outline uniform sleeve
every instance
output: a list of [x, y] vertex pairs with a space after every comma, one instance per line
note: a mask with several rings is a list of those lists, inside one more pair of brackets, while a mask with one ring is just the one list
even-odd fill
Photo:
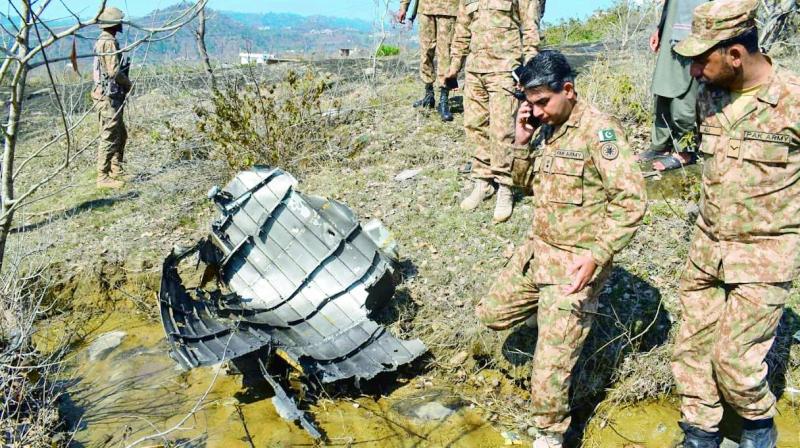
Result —
[[470, 28], [471, 16], [467, 14], [464, 1], [460, 1], [458, 11], [455, 27], [454, 36], [451, 45], [451, 62], [450, 69], [457, 72], [461, 70], [464, 60], [468, 53], [470, 44], [471, 36]]
[[400, 9], [404, 11], [407, 11], [411, 0], [401, 0], [400, 3]]
[[607, 200], [605, 218], [595, 242], [590, 248], [593, 259], [600, 266], [607, 264], [613, 256], [628, 244], [639, 227], [646, 210], [646, 192], [644, 180], [639, 165], [621, 128], [616, 122], [607, 128], [599, 130], [592, 144], [592, 159], [601, 177]]
[[131, 86], [131, 83], [129, 79], [120, 69], [119, 61], [121, 61], [121, 55], [118, 53], [119, 49], [117, 46], [115, 41], [111, 39], [99, 39], [97, 49], [102, 66], [109, 78], [114, 78], [117, 84], [128, 90]]
[[539, 0], [519, 0], [520, 20], [522, 27], [523, 64], [538, 54], [540, 42], [539, 25], [540, 10], [539, 9]]

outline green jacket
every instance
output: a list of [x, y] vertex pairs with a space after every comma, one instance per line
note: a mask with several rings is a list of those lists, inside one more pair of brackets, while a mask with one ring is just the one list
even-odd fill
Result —
[[707, 0], [665, 0], [658, 29], [661, 45], [657, 58], [652, 85], [652, 90], [654, 95], [670, 98], [681, 97], [689, 88], [692, 79], [689, 70], [690, 60], [675, 53], [672, 48], [677, 42], [688, 36], [691, 30], [692, 13], [695, 8]]

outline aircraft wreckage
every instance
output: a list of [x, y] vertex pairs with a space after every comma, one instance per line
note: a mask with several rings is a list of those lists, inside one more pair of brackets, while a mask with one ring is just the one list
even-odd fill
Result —
[[[186, 369], [233, 360], [265, 348], [272, 354], [278, 354], [307, 377], [326, 383], [348, 379], [368, 379], [414, 360], [428, 350], [420, 340], [400, 340], [370, 317], [370, 313], [388, 302], [394, 294], [393, 265], [397, 254], [388, 232], [379, 221], [373, 220], [362, 226], [351, 209], [339, 202], [298, 192], [296, 178], [278, 168], [256, 167], [240, 173], [223, 189], [213, 187], [208, 195], [222, 213], [211, 225], [211, 235], [191, 248], [174, 249], [164, 262], [159, 298], [162, 321], [170, 347], [170, 356]], [[283, 418], [299, 422], [314, 438], [322, 436], [266, 368], [265, 360], [259, 360], [260, 371], [276, 392], [272, 401]], [[186, 288], [179, 274], [179, 262], [195, 255], [207, 266], [199, 287]], [[228, 292], [204, 290], [210, 272], [216, 276]]]

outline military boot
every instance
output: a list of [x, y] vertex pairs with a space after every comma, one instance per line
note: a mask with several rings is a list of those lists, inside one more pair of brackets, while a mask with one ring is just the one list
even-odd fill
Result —
[[124, 182], [130, 181], [132, 179], [131, 175], [127, 174], [122, 165], [111, 163], [111, 169], [108, 175], [112, 179]]
[[493, 218], [494, 222], [500, 223], [508, 220], [512, 214], [513, 206], [513, 196], [510, 187], [506, 185], [500, 185], [497, 192], [497, 201], [495, 207]]
[[105, 188], [118, 189], [124, 187], [124, 182], [120, 180], [114, 179], [109, 176], [108, 173], [99, 173], [96, 183], [96, 188]]
[[478, 207], [478, 206], [482, 201], [491, 197], [494, 192], [494, 188], [490, 183], [483, 179], [476, 179], [472, 192], [460, 203], [460, 208], [464, 210], [472, 210]]
[[422, 99], [418, 100], [413, 103], [413, 107], [417, 107], [433, 109], [435, 108], [435, 97], [433, 88], [433, 84], [425, 84], [425, 93]]
[[711, 433], [682, 422], [678, 423], [684, 432], [684, 439], [681, 445], [678, 445], [682, 448], [718, 448], [721, 443], [721, 435], [717, 432]]
[[449, 105], [449, 90], [443, 87], [440, 90], [440, 98], [439, 102], [438, 111], [442, 121], [448, 122], [453, 120], [453, 116], [451, 113]]
[[739, 448], [775, 448], [777, 443], [778, 433], [772, 418], [761, 420], [745, 420], [743, 424], [743, 430], [740, 441]]
[[559, 434], [541, 433], [536, 438], [533, 443], [533, 448], [562, 448], [564, 441], [563, 435]]

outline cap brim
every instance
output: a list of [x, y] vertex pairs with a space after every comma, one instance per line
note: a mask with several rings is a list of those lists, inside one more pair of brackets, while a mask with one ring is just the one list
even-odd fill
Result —
[[715, 40], [700, 39], [691, 34], [685, 39], [677, 43], [673, 48], [676, 53], [682, 56], [690, 58], [698, 56], [706, 52], [716, 45], [719, 42]]

